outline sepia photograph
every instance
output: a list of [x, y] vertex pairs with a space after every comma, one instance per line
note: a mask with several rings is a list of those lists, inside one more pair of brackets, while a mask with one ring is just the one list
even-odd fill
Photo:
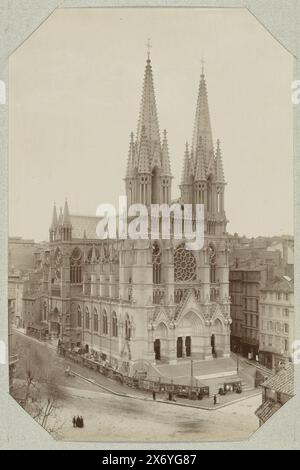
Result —
[[85, 442], [171, 442], [246, 441], [295, 395], [293, 355], [294, 329], [294, 290], [293, 109], [291, 87], [295, 57], [247, 8], [62, 8], [55, 9], [9, 57], [8, 188], [9, 218], [8, 255], [9, 392], [15, 402], [55, 440]]

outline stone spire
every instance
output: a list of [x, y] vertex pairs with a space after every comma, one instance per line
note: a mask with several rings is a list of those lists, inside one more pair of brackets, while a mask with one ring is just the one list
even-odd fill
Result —
[[162, 153], [162, 174], [165, 176], [171, 176], [171, 168], [169, 154], [167, 136], [167, 132], [164, 128], [163, 136]]
[[203, 154], [205, 169], [209, 163], [210, 157], [213, 153], [213, 143], [211, 127], [209, 110], [207, 94], [206, 82], [203, 67], [200, 80], [198, 95], [196, 111], [194, 128], [192, 145], [192, 149], [195, 157], [197, 151], [200, 140], [202, 141], [203, 150]]
[[134, 175], [135, 154], [134, 134], [131, 132], [129, 149], [128, 156], [126, 173], [126, 177], [130, 177]]
[[184, 157], [183, 165], [182, 174], [181, 184], [189, 184], [190, 182], [191, 171], [190, 164], [190, 158], [189, 153], [188, 142], [186, 142]]
[[220, 183], [225, 183], [223, 167], [221, 151], [220, 146], [220, 141], [221, 140], [217, 139], [217, 144], [215, 158], [215, 167], [216, 181]]
[[62, 224], [65, 226], [70, 226], [71, 224], [70, 216], [69, 211], [67, 199], [65, 201], [64, 208]]
[[205, 181], [206, 179], [205, 158], [205, 150], [203, 146], [201, 137], [200, 137], [197, 149], [196, 156], [196, 162], [195, 177], [195, 181]]
[[63, 223], [63, 216], [62, 207], [60, 207], [60, 209], [58, 221], [58, 226], [61, 226]]
[[137, 142], [138, 148], [140, 147], [142, 138], [143, 126], [145, 129], [145, 135], [148, 142], [149, 150], [149, 167], [154, 155], [154, 151], [161, 150], [160, 136], [155, 97], [151, 61], [149, 52], [145, 70], [142, 96], [137, 133]]
[[148, 142], [146, 134], [146, 130], [145, 126], [143, 126], [141, 132], [141, 134], [139, 146], [139, 164], [138, 169], [139, 173], [148, 173], [150, 172], [149, 161], [149, 149]]
[[53, 211], [52, 220], [50, 230], [51, 230], [55, 231], [57, 227], [58, 223], [58, 219], [57, 214], [56, 205], [54, 202]]

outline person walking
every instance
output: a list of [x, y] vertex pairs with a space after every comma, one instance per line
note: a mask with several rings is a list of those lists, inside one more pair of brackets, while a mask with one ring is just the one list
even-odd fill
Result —
[[73, 416], [72, 423], [73, 423], [73, 427], [76, 427], [76, 418], [77, 417]]
[[81, 428], [85, 427], [84, 426], [84, 423], [82, 415], [80, 418]]
[[153, 390], [152, 396], [154, 401], [156, 400], [156, 392]]
[[214, 397], [214, 405], [218, 404], [217, 403], [217, 396], [215, 393], [213, 399]]
[[79, 414], [76, 419], [76, 427], [80, 428], [81, 426]]

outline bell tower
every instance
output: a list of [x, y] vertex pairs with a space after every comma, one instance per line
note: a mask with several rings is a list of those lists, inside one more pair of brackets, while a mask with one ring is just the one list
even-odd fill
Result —
[[207, 89], [203, 65], [200, 80], [191, 150], [189, 153], [188, 143], [186, 146], [184, 158], [181, 184], [180, 186], [182, 203], [204, 204], [205, 220], [205, 233], [208, 235], [222, 235], [226, 233], [226, 225], [227, 223], [224, 206], [224, 201], [225, 183], [220, 143], [219, 138], [216, 143], [216, 150], [214, 149], [211, 126], [207, 94]]
[[164, 129], [162, 141], [160, 134], [158, 120], [151, 62], [149, 50], [146, 63], [141, 103], [136, 137], [131, 133], [125, 180], [127, 198], [129, 204], [141, 203], [146, 205], [167, 203], [171, 203], [171, 183], [172, 179], [168, 146], [167, 133]]

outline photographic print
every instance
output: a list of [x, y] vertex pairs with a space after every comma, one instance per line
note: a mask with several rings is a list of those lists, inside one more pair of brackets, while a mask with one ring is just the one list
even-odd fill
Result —
[[294, 57], [247, 8], [61, 8], [55, 10], [9, 57], [9, 227], [8, 254], [9, 387], [11, 396], [38, 424], [59, 441], [173, 442], [246, 441], [294, 395], [294, 367], [292, 362], [294, 330], [293, 141], [293, 106], [291, 97]]

